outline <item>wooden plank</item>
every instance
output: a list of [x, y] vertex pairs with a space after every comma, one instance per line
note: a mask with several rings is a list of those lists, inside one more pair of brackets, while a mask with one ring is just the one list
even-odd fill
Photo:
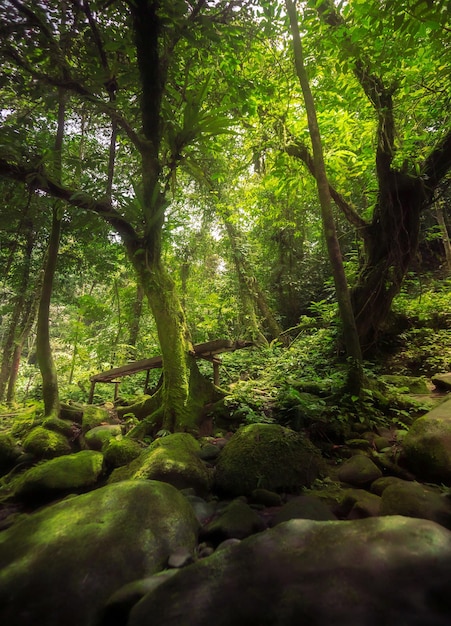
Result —
[[[134, 374], [139, 372], [162, 367], [162, 357], [160, 355], [147, 359], [143, 359], [93, 375], [90, 379], [91, 383], [102, 382], [110, 382], [115, 378]], [[235, 341], [220, 339], [193, 345], [194, 355], [198, 358], [210, 358], [214, 355], [243, 348], [252, 346], [254, 342], [246, 341]]]

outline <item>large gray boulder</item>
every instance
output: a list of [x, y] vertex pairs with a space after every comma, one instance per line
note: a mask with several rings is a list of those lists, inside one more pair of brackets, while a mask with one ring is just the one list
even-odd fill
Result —
[[150, 576], [164, 568], [171, 553], [182, 547], [195, 551], [198, 524], [191, 507], [182, 495], [172, 486], [154, 481], [130, 481], [107, 486], [92, 492], [61, 501], [38, 512], [24, 517], [0, 534], [0, 623], [9, 626], [90, 626], [95, 623], [97, 613], [114, 591], [132, 581]]
[[415, 421], [403, 441], [404, 461], [407, 466], [415, 475], [417, 479], [442, 484], [451, 485], [451, 399], [449, 399]]
[[183, 569], [146, 596], [132, 608], [127, 626], [261, 626], [292, 626], [296, 625], [335, 626], [401, 626], [448, 626], [451, 622], [451, 605], [449, 591], [451, 576], [451, 533], [433, 522], [395, 516], [342, 522], [328, 521], [293, 520], [249, 538], [230, 548], [215, 552], [212, 556]]

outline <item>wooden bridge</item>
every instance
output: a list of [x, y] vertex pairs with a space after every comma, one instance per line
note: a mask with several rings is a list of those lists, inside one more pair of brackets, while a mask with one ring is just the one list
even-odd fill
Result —
[[[146, 370], [147, 374], [144, 389], [146, 392], [149, 380], [150, 370], [155, 369], [162, 368], [163, 364], [162, 355], [159, 355], [151, 358], [140, 360], [93, 375], [90, 379], [91, 383], [89, 398], [88, 402], [91, 404], [94, 398], [95, 386], [98, 383], [109, 383], [115, 385], [114, 398], [116, 401], [118, 394], [118, 390], [120, 382], [120, 378], [141, 372]], [[203, 359], [211, 362], [213, 366], [213, 376], [215, 385], [219, 385], [219, 366], [221, 362], [217, 355], [224, 352], [232, 352], [244, 348], [254, 346], [253, 342], [241, 340], [234, 341], [228, 340], [220, 339], [198, 344], [193, 347], [195, 357]]]

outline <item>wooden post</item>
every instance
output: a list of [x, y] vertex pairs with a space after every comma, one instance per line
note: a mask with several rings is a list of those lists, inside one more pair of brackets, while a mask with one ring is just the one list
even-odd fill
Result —
[[88, 404], [92, 404], [94, 396], [96, 381], [91, 381], [90, 394], [89, 392]]
[[150, 374], [150, 370], [148, 369], [146, 373], [146, 378], [144, 388], [144, 394], [148, 393], [147, 392], [149, 380]]
[[114, 381], [115, 388], [114, 391], [114, 401], [116, 401], [118, 397], [118, 391], [120, 383], [120, 381]]
[[219, 359], [214, 359], [212, 360], [213, 366], [213, 381], [215, 386], [219, 386], [219, 366], [221, 362]]

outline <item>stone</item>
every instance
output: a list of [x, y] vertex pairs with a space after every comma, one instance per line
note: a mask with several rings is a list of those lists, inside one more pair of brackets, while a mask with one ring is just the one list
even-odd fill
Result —
[[252, 424], [240, 428], [232, 437], [221, 453], [216, 466], [215, 479], [216, 486], [220, 491], [234, 495], [250, 495], [254, 489], [263, 488], [275, 491], [299, 492], [303, 487], [309, 487], [317, 477], [325, 471], [325, 465], [317, 448], [301, 434], [275, 424]]
[[349, 489], [344, 492], [343, 498], [340, 504], [340, 516], [349, 519], [359, 519], [378, 516], [380, 512], [381, 498], [374, 494], [362, 489]]
[[451, 530], [451, 500], [445, 496], [437, 489], [425, 486], [416, 482], [409, 482], [405, 481], [396, 483], [386, 488], [382, 493], [380, 515], [400, 515], [431, 520]]
[[63, 435], [70, 440], [74, 439], [79, 435], [80, 431], [80, 426], [74, 422], [53, 416], [47, 418], [42, 422], [42, 426], [48, 429], [59, 433]]
[[179, 489], [194, 488], [198, 495], [204, 495], [208, 493], [211, 481], [209, 472], [198, 456], [200, 445], [193, 436], [187, 433], [175, 433], [156, 440], [138, 457], [127, 466], [114, 470], [110, 478], [110, 483], [123, 478], [136, 479], [149, 479], [162, 481], [171, 484]]
[[236, 499], [229, 503], [219, 516], [207, 524], [202, 530], [202, 535], [203, 539], [211, 542], [217, 544], [229, 538], [242, 539], [260, 531], [264, 530], [266, 526], [261, 517], [247, 503], [240, 499]]
[[108, 446], [109, 442], [116, 437], [121, 436], [121, 427], [117, 424], [109, 424], [107, 425], [97, 426], [87, 431], [84, 435], [84, 440], [89, 449], [100, 451]]
[[425, 415], [415, 420], [403, 441], [404, 462], [408, 469], [412, 471], [417, 479], [440, 484], [451, 485], [451, 400], [450, 398], [430, 411]]
[[398, 388], [399, 389], [405, 389], [409, 393], [417, 395], [426, 395], [430, 393], [426, 380], [422, 377], [415, 377], [400, 375], [384, 375], [380, 377], [383, 382]]
[[132, 608], [127, 626], [204, 626], [208, 624], [223, 626], [292, 626], [296, 624], [308, 624], [318, 626], [368, 626], [376, 624], [387, 626], [448, 626], [451, 622], [451, 603], [449, 591], [451, 576], [451, 532], [430, 521], [394, 516], [341, 522], [331, 521], [292, 520], [244, 540], [232, 547], [217, 551], [211, 556], [183, 569], [146, 596]]
[[138, 579], [149, 577], [166, 567], [169, 556], [182, 545], [193, 552], [196, 545], [198, 524], [186, 499], [172, 486], [154, 481], [128, 481], [106, 486], [91, 492], [58, 502], [27, 516], [23, 516], [12, 526], [0, 533], [0, 623], [10, 626], [82, 626], [92, 626], [100, 610], [111, 595], [126, 584]]
[[282, 502], [281, 496], [273, 491], [265, 489], [260, 488], [252, 491], [251, 498], [252, 503], [259, 504], [263, 505], [267, 507], [276, 507], [281, 506]]
[[129, 438], [124, 437], [119, 439], [114, 438], [109, 440], [107, 447], [103, 450], [104, 454], [105, 464], [110, 468], [114, 468], [121, 467], [128, 464], [135, 459], [142, 453], [143, 449], [139, 443]]
[[432, 377], [431, 379], [436, 388], [442, 391], [451, 391], [451, 373], [447, 373], [443, 374], [438, 374]]
[[99, 452], [87, 450], [45, 461], [24, 472], [17, 480], [15, 484], [15, 494], [19, 499], [36, 500], [51, 498], [74, 491], [81, 491], [93, 486], [97, 481], [103, 470], [103, 455]]
[[60, 433], [48, 429], [41, 426], [38, 426], [31, 430], [23, 442], [23, 447], [25, 451], [32, 454], [37, 460], [48, 459], [71, 453], [72, 449], [70, 444], [66, 437]]
[[107, 410], [101, 407], [96, 406], [92, 405], [87, 405], [84, 410], [82, 420], [82, 429], [83, 435], [89, 430], [98, 426], [104, 425], [110, 423], [110, 416]]
[[371, 459], [364, 455], [358, 455], [350, 458], [339, 468], [337, 475], [340, 481], [357, 487], [369, 485], [375, 480], [382, 476], [382, 472]]
[[397, 484], [402, 484], [406, 482], [406, 481], [398, 477], [392, 476], [383, 476], [373, 482], [370, 489], [371, 493], [376, 495], [381, 496], [386, 488], [392, 485]]
[[178, 568], [185, 567], [190, 564], [193, 563], [194, 559], [193, 551], [189, 550], [187, 547], [184, 546], [177, 548], [174, 552], [170, 554], [168, 561], [168, 568]]
[[327, 505], [319, 499], [309, 495], [294, 497], [281, 507], [281, 509], [272, 517], [271, 526], [273, 526], [294, 519], [308, 519], [320, 521], [335, 520], [336, 518]]

